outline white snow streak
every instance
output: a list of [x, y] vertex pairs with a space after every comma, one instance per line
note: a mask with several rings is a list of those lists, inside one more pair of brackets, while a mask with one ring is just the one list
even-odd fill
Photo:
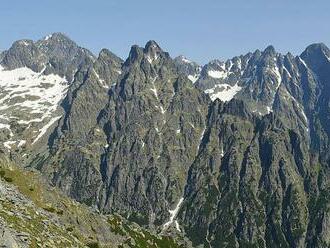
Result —
[[204, 128], [201, 134], [199, 142], [197, 149], [197, 152], [198, 154], [201, 143], [202, 140], [205, 132], [206, 130], [206, 128]]
[[[163, 225], [163, 230], [167, 229], [174, 221], [177, 215], [181, 205], [183, 202], [184, 198], [180, 198], [179, 202], [178, 203], [175, 208], [176, 209], [170, 210], [169, 209], [170, 216], [170, 220]], [[177, 223], [177, 228], [180, 232], [181, 231], [178, 224]]]
[[9, 151], [11, 149], [11, 145], [15, 144], [17, 142], [15, 141], [6, 141], [5, 143], [4, 141], [4, 145]]
[[284, 71], [286, 71], [287, 75], [288, 73], [289, 78], [293, 78], [292, 77], [290, 73], [284, 65], [283, 67]]
[[26, 140], [20, 140], [17, 146], [18, 147], [20, 147], [26, 144]]
[[220, 153], [221, 159], [224, 155], [224, 151], [222, 146], [221, 151], [221, 155]]
[[152, 62], [158, 59], [158, 55], [156, 53], [153, 55], [148, 54], [147, 56], [147, 60], [150, 64], [154, 63]]
[[157, 81], [157, 77], [155, 77], [152, 81], [152, 85], [153, 87], [149, 89], [154, 93], [154, 94], [157, 99], [160, 99], [158, 98], [158, 94], [155, 84], [156, 79]]
[[105, 82], [104, 80], [100, 78], [99, 74], [93, 69], [93, 71], [95, 75], [100, 83], [102, 87], [108, 89], [109, 87]]
[[304, 60], [300, 57], [298, 57], [301, 63], [307, 68], [308, 68], [308, 67]]
[[194, 74], [196, 75], [188, 75], [188, 79], [194, 84], [199, 78], [200, 75], [198, 74]]
[[267, 106], [266, 105], [266, 110], [267, 114], [271, 113], [273, 111], [272, 108], [273, 107]]
[[39, 140], [46, 132], [50, 126], [51, 126], [63, 116], [58, 116], [53, 118], [45, 125], [45, 126], [40, 129], [39, 130], [40, 133], [39, 134], [32, 143], [33, 144]]
[[175, 224], [176, 228], [180, 233], [181, 231], [179, 224], [177, 220], [175, 220]]
[[162, 114], [164, 115], [166, 111], [164, 109], [161, 105], [159, 108], [160, 108]]

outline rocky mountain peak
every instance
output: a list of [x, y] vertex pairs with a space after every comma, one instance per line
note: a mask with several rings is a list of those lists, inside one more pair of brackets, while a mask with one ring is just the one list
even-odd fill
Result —
[[[329, 247], [330, 220], [328, 208], [330, 203], [329, 156], [330, 142], [329, 111], [329, 49], [323, 44], [313, 44], [299, 57], [277, 53], [273, 46], [224, 61], [213, 60], [202, 68], [182, 55], [173, 60], [155, 41], [149, 41], [144, 47], [132, 46], [129, 56], [124, 65], [122, 60], [107, 49], [101, 50], [97, 58], [61, 33], [56, 33], [36, 42], [21, 39], [0, 56], [4, 68], [0, 68], [0, 152], [26, 167], [39, 169], [52, 185], [57, 186], [67, 195], [109, 216], [115, 214], [159, 233], [191, 241], [191, 247], [257, 246], [262, 247]], [[18, 177], [10, 178], [10, 170], [0, 170], [0, 186], [5, 180], [5, 190], [9, 183], [23, 182]], [[62, 216], [72, 215], [68, 208], [60, 204]], [[42, 68], [41, 72], [33, 72], [29, 68]], [[27, 190], [30, 194], [34, 193], [40, 196], [39, 191]], [[164, 242], [163, 247], [176, 247]], [[89, 223], [95, 229], [103, 227]], [[11, 213], [5, 221], [13, 220]], [[0, 236], [3, 221], [0, 217]], [[117, 223], [106, 221], [112, 226]]]
[[137, 61], [141, 62], [141, 60], [145, 59], [148, 63], [152, 64], [156, 61], [161, 57], [169, 57], [168, 53], [164, 52], [156, 42], [152, 40], [151, 40], [146, 43], [146, 44], [144, 48], [141, 47], [137, 45], [133, 45], [130, 50], [128, 58], [125, 63], [125, 65], [129, 65], [136, 62]]
[[52, 56], [61, 57], [69, 55], [69, 56], [74, 53], [76, 53], [79, 48], [79, 46], [67, 36], [61, 33], [54, 33], [52, 34], [47, 36], [43, 39], [36, 42], [36, 45], [45, 53], [49, 56]]
[[175, 58], [173, 59], [179, 63], [192, 64], [198, 64], [190, 60], [186, 57], [184, 55], [180, 55]]
[[300, 56], [307, 64], [308, 65], [315, 70], [319, 70], [323, 65], [328, 63], [330, 60], [330, 51], [328, 47], [325, 44], [321, 43], [316, 43], [308, 46], [305, 50]]
[[53, 43], [51, 42], [58, 43], [70, 43], [76, 45], [78, 45], [66, 35], [63, 33], [59, 32], [55, 32], [55, 33], [50, 34], [45, 37], [41, 40], [42, 42]]
[[145, 50], [144, 48], [145, 53], [157, 53], [162, 52], [162, 50], [158, 44], [153, 40], [151, 40], [147, 42], [145, 46]]
[[23, 47], [21, 48], [32, 46], [34, 44], [32, 40], [27, 39], [23, 39], [21, 40], [15, 41], [12, 46], [12, 49], [19, 47]]
[[324, 54], [329, 55], [330, 53], [330, 51], [328, 47], [323, 43], [316, 43], [309, 45], [302, 54], [302, 56], [305, 55], [311, 55], [315, 54], [319, 55]]
[[201, 74], [202, 67], [195, 62], [192, 61], [186, 58], [185, 56], [181, 55], [174, 59], [174, 62], [180, 73], [187, 75], [189, 80], [193, 83], [195, 83], [198, 79], [200, 76], [200, 72]]
[[143, 49], [137, 45], [133, 45], [130, 50], [129, 55], [126, 61], [125, 60], [125, 65], [129, 66], [130, 65], [132, 64], [140, 58], [144, 57], [143, 56]]
[[148, 62], [151, 64], [156, 61], [157, 61], [160, 56], [164, 53], [162, 49], [160, 47], [155, 41], [151, 40], [147, 42], [144, 49], [144, 52]]
[[268, 45], [264, 51], [265, 54], [274, 55], [276, 54], [276, 50], [275, 50], [274, 46], [270, 45], [269, 46]]
[[113, 53], [107, 49], [102, 49], [99, 54], [98, 59], [105, 61], [118, 63], [122, 63], [123, 61], [123, 60]]
[[4, 68], [11, 70], [16, 69], [22, 67], [27, 67], [31, 69], [36, 72], [41, 71], [46, 60], [46, 58], [34, 43], [32, 40], [23, 39], [15, 42], [13, 44], [8, 51], [5, 51], [1, 63]]

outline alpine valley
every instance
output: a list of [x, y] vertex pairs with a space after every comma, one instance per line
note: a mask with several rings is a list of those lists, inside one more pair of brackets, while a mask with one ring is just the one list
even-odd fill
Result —
[[310, 45], [299, 56], [278, 54], [272, 46], [224, 61], [214, 60], [202, 66], [182, 56], [173, 59], [155, 41], [149, 41], [144, 47], [132, 46], [126, 61], [104, 48], [97, 57], [59, 32], [37, 41], [19, 40], [0, 54], [0, 247], [238, 247], [330, 247], [330, 51], [323, 43]]

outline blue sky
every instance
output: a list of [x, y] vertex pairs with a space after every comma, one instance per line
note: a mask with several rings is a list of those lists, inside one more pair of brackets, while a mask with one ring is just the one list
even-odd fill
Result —
[[13, 41], [24, 38], [28, 38], [36, 40], [50, 33], [59, 31], [66, 34], [80, 45], [89, 49], [96, 54], [103, 48], [107, 48], [121, 57], [126, 59], [131, 45], [136, 44], [143, 46], [150, 39], [156, 40], [164, 50], [168, 51], [173, 57], [182, 54], [200, 63], [204, 63], [215, 58], [225, 59], [257, 49], [263, 49], [270, 44], [274, 45], [277, 50], [284, 53], [290, 51], [295, 54], [300, 54], [306, 46], [314, 42], [324, 42], [328, 47], [330, 43], [330, 0], [279, 0], [275, 1], [265, 0], [238, 0], [234, 1], [208, 0], [165, 0], [161, 1], [155, 0], [123, 0], [119, 1], [111, 0], [31, 0], [27, 1], [19, 0], [3, 0], [0, 4], [0, 50], [7, 49]]

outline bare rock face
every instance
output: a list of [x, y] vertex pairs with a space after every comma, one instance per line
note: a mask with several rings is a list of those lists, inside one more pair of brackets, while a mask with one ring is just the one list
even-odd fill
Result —
[[[24, 86], [27, 80], [12, 77], [11, 85], [0, 79], [4, 87], [0, 88], [0, 137], [3, 141], [2, 151], [14, 160], [40, 170], [49, 182], [74, 199], [96, 209], [104, 214], [116, 214], [156, 232], [187, 240], [194, 247], [276, 247], [329, 247], [330, 171], [330, 127], [330, 51], [324, 44], [312, 44], [299, 56], [278, 54], [273, 47], [236, 57], [225, 62], [215, 60], [202, 67], [183, 57], [173, 59], [154, 41], [150, 41], [143, 47], [133, 46], [125, 62], [104, 48], [96, 57], [60, 33], [36, 42], [25, 40], [16, 42], [10, 49], [1, 54], [1, 74], [9, 78], [10, 72], [26, 67], [36, 87], [42, 87], [45, 93], [50, 85], [37, 81], [43, 77], [58, 76], [52, 85], [65, 84], [57, 101], [49, 101], [49, 110], [38, 103], [34, 109], [34, 97], [29, 99], [28, 111], [18, 105], [27, 103], [26, 94], [13, 90], [12, 85]], [[48, 113], [43, 121], [37, 122], [35, 117], [27, 119], [37, 111]], [[27, 90], [42, 98], [28, 87]], [[18, 93], [21, 99], [13, 98]], [[8, 241], [10, 236], [6, 230]]]
[[13, 248], [17, 248], [19, 247], [12, 234], [9, 230], [3, 227], [0, 227], [0, 247]]
[[[186, 177], [185, 173], [197, 153], [198, 145], [194, 140], [199, 140], [204, 129], [208, 98], [191, 84], [189, 80], [179, 75], [172, 60], [155, 42], [148, 42], [145, 48], [132, 47], [129, 58], [124, 64], [119, 63], [110, 56], [114, 65], [106, 69], [104, 64], [106, 53], [102, 52], [82, 84], [73, 101], [62, 129], [63, 137], [60, 142], [54, 144], [62, 148], [54, 149], [55, 155], [57, 160], [63, 161], [60, 168], [53, 172], [52, 181], [65, 190], [69, 195], [86, 203], [96, 205], [104, 212], [118, 212], [130, 219], [135, 220], [146, 225], [160, 225], [167, 219], [167, 211], [183, 193]], [[66, 153], [60, 152], [71, 143], [72, 145]], [[81, 118], [86, 121], [80, 123]], [[99, 68], [104, 68], [103, 73]], [[76, 180], [79, 174], [80, 180]], [[49, 170], [45, 165], [44, 169]]]

